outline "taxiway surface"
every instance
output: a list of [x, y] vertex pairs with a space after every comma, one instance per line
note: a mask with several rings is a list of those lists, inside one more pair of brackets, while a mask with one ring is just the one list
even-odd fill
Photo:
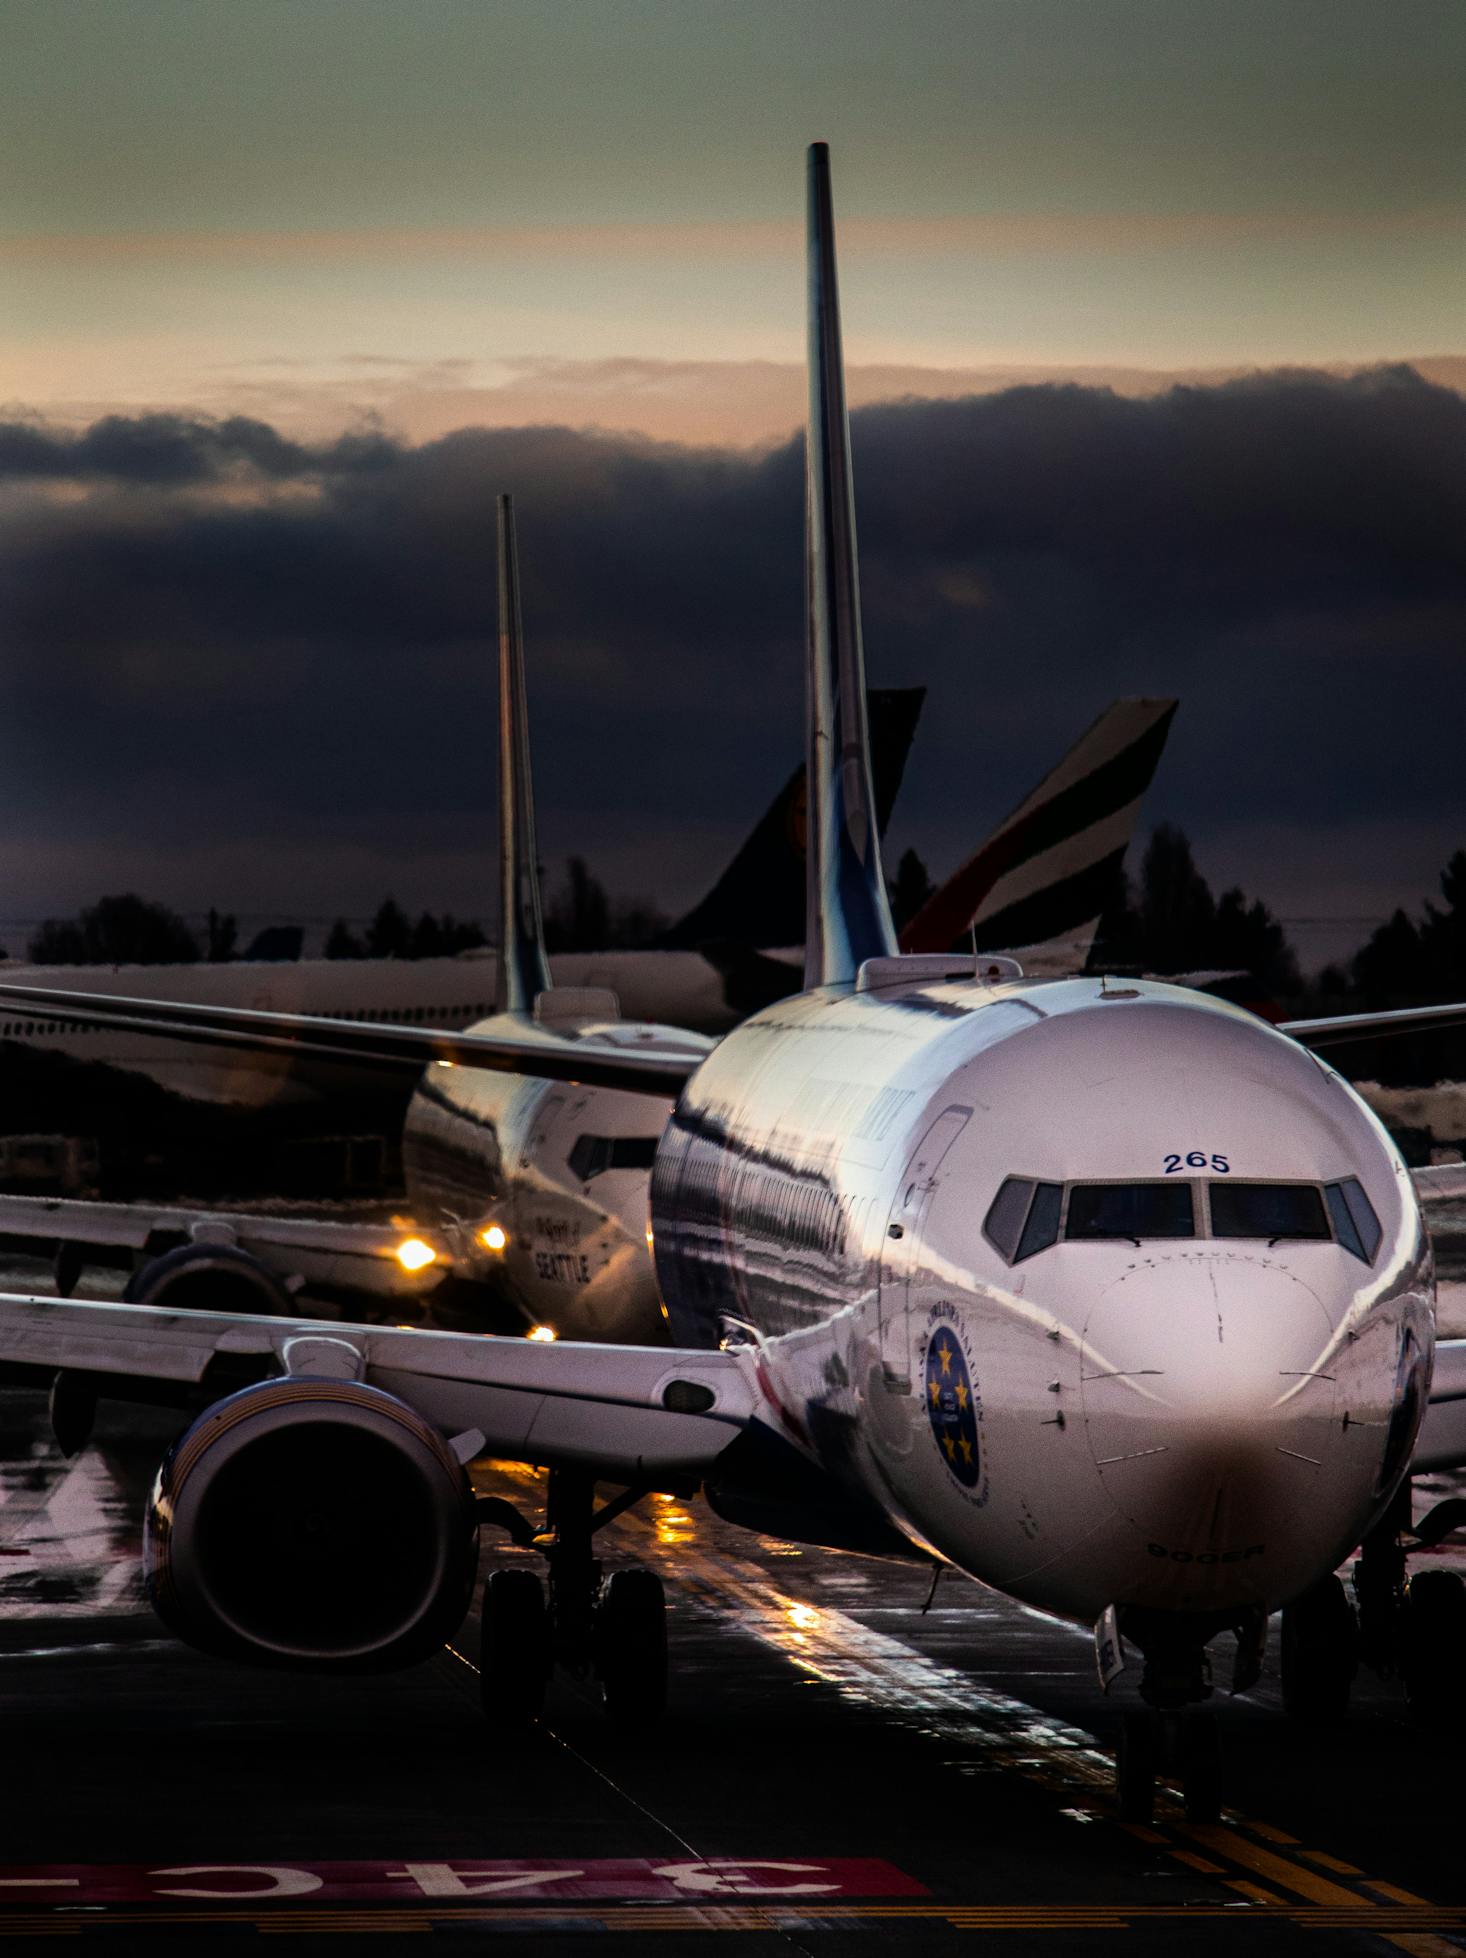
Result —
[[[456, 1949], [579, 1951], [590, 1934], [625, 1950], [831, 1953], [847, 1949], [953, 1952], [979, 1938], [1006, 1951], [1211, 1950], [1447, 1953], [1466, 1946], [1466, 1874], [1459, 1851], [1459, 1734], [1411, 1723], [1398, 1686], [1361, 1675], [1353, 1718], [1338, 1734], [1303, 1734], [1281, 1715], [1275, 1662], [1256, 1691], [1223, 1707], [1230, 1807], [1219, 1825], [1189, 1826], [1168, 1794], [1151, 1829], [1119, 1823], [1109, 1796], [1109, 1752], [1124, 1696], [1099, 1697], [1089, 1639], [948, 1576], [927, 1611], [924, 1572], [783, 1545], [723, 1526], [700, 1503], [657, 1499], [604, 1533], [607, 1560], [649, 1563], [667, 1579], [674, 1674], [668, 1720], [657, 1735], [627, 1740], [606, 1727], [593, 1682], [557, 1678], [539, 1734], [506, 1747], [478, 1712], [476, 1610], [451, 1650], [408, 1672], [372, 1680], [258, 1673], [194, 1655], [165, 1635], [142, 1601], [137, 1559], [140, 1503], [176, 1417], [110, 1407], [87, 1453], [68, 1464], [51, 1442], [38, 1393], [0, 1394], [0, 1691], [7, 1772], [0, 1779], [0, 1941], [76, 1939], [111, 1953], [226, 1949], [267, 1936], [273, 1949], [444, 1938]], [[530, 1472], [481, 1465], [481, 1484], [533, 1508], [540, 1493]], [[485, 1568], [521, 1554], [486, 1542]]]

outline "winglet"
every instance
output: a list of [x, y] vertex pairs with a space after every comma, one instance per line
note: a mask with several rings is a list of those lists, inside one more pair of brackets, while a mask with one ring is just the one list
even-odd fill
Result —
[[851, 984], [864, 959], [895, 954], [897, 946], [884, 884], [869, 755], [848, 421], [845, 396], [828, 147], [816, 142], [808, 151], [808, 418], [806, 468], [809, 846], [807, 855], [805, 985]]
[[516, 535], [512, 496], [500, 495], [497, 502], [499, 574], [498, 597], [499, 651], [500, 867], [500, 962], [499, 1012], [529, 1016], [538, 995], [552, 988], [544, 946], [525, 690]]

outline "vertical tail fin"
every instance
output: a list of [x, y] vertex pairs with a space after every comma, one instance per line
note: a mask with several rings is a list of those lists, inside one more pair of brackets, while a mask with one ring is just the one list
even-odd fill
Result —
[[[808, 798], [805, 765], [801, 762], [709, 892], [657, 940], [658, 947], [691, 949], [713, 943], [759, 948], [801, 945], [805, 928], [806, 843]], [[877, 822], [883, 836], [899, 791], [926, 689], [868, 689], [867, 710]]]
[[551, 982], [544, 946], [538, 870], [523, 658], [516, 535], [512, 496], [500, 495], [497, 502], [498, 542], [500, 857], [500, 963], [499, 1012], [531, 1014], [537, 994], [550, 990]]
[[828, 147], [819, 142], [808, 149], [808, 416], [806, 471], [809, 846], [807, 855], [805, 987], [852, 982], [862, 960], [895, 953], [896, 941], [885, 888], [870, 768], [850, 454], [838, 301]]
[[1076, 969], [1082, 968], [1097, 923], [1119, 890], [1123, 861], [1145, 793], [1157, 768], [1178, 703], [1174, 698], [1127, 698], [1112, 703], [1058, 764], [901, 931], [904, 952], [941, 952], [971, 943], [979, 950], [1020, 949], [1050, 941], [1067, 940]]

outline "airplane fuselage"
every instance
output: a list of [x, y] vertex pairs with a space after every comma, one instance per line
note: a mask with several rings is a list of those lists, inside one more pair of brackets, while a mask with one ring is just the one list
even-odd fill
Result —
[[987, 987], [968, 981], [809, 993], [764, 1011], [725, 1039], [689, 1083], [656, 1160], [651, 1201], [657, 1271], [675, 1342], [757, 1341], [761, 1374], [786, 1437], [883, 1510], [908, 1538], [1024, 1601], [1087, 1623], [1113, 1603], [1191, 1613], [1277, 1605], [1304, 1592], [1360, 1540], [1404, 1472], [1427, 1389], [1435, 1331], [1429, 1243], [1406, 1170], [1377, 1120], [1333, 1069], [1240, 1009], [1167, 985], [1074, 980]]
[[[434, 1064], [426, 1070], [409, 1106], [403, 1136], [404, 1172], [415, 1218], [449, 1247], [458, 1274], [507, 1288], [528, 1321], [570, 1338], [646, 1344], [664, 1340], [667, 1333], [649, 1247], [648, 1186], [655, 1150], [672, 1112], [671, 1102], [650, 1095]], [[616, 1021], [584, 1025], [589, 1036], [643, 1050], [658, 1041], [705, 1050], [707, 1041], [669, 1029]], [[491, 1033], [504, 1022], [489, 1019], [476, 1029]]]

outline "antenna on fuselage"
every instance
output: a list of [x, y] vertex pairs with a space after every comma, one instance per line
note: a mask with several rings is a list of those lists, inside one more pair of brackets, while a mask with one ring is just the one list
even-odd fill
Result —
[[524, 673], [516, 534], [512, 496], [505, 494], [497, 498], [498, 562], [500, 866], [499, 1012], [529, 1016], [539, 994], [550, 990], [552, 982], [544, 949]]
[[897, 944], [885, 887], [870, 765], [849, 438], [840, 328], [828, 146], [817, 142], [808, 150], [808, 417], [806, 467], [806, 547], [808, 626], [807, 776], [808, 784], [805, 987], [852, 983], [863, 960], [896, 954]]

